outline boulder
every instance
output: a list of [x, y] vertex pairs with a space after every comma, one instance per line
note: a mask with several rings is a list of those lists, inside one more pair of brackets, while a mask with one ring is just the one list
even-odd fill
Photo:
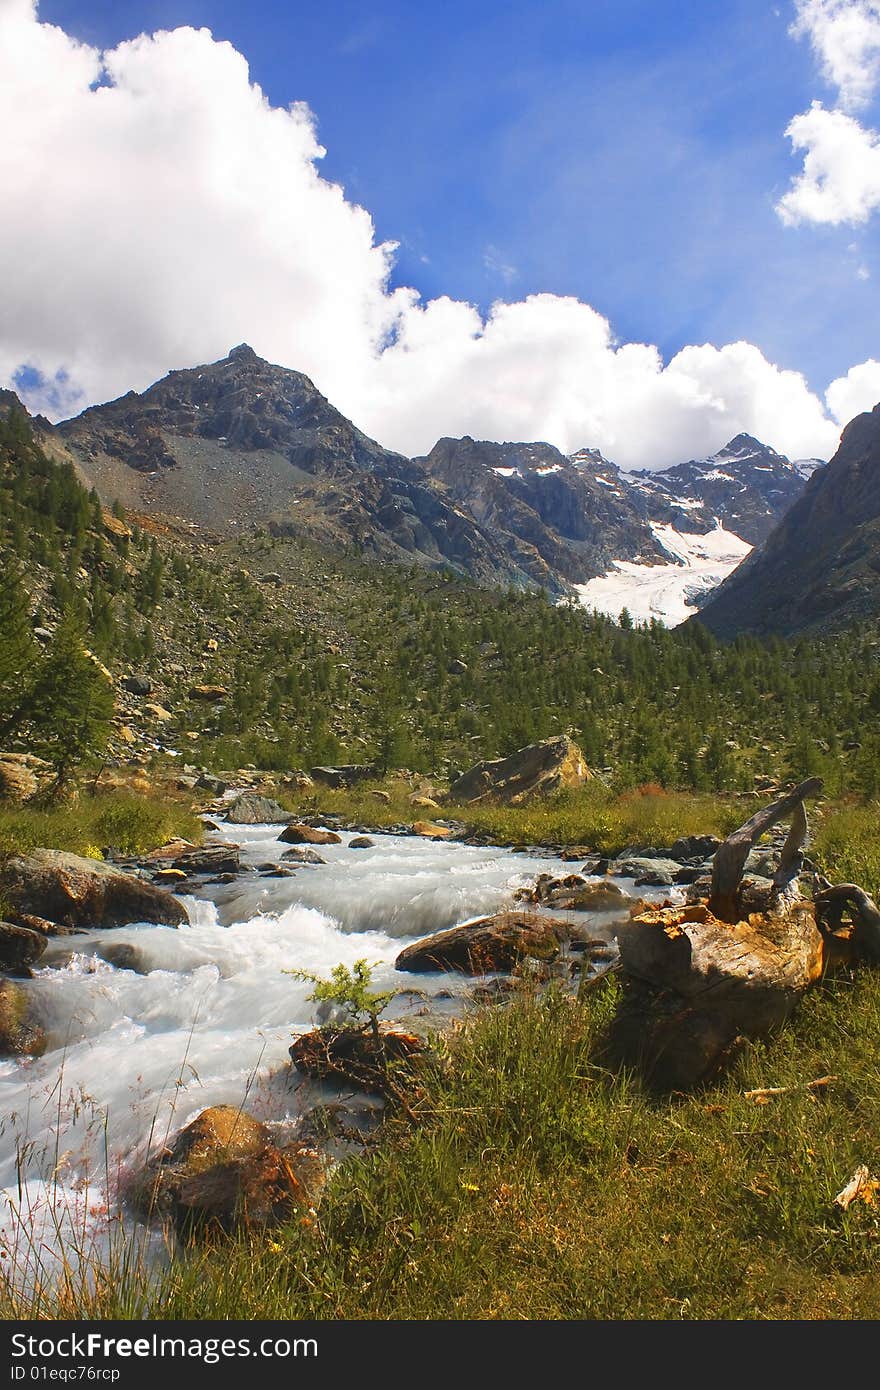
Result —
[[669, 857], [681, 863], [688, 862], [694, 860], [704, 861], [712, 857], [721, 842], [718, 837], [709, 834], [684, 836], [674, 842], [669, 851]]
[[201, 773], [197, 779], [196, 783], [196, 787], [201, 790], [205, 790], [209, 792], [214, 796], [222, 796], [226, 790], [226, 783], [220, 779], [208, 773]]
[[651, 858], [643, 856], [613, 861], [612, 873], [626, 877], [632, 877], [638, 886], [671, 886], [677, 882], [681, 866], [676, 860], [665, 858]]
[[48, 944], [47, 937], [38, 931], [4, 921], [0, 921], [0, 971], [17, 971], [27, 968], [41, 957]]
[[170, 722], [174, 717], [172, 713], [164, 707], [155, 702], [145, 704], [143, 707], [145, 713], [158, 722], [163, 723]]
[[341, 836], [332, 831], [313, 827], [300, 823], [292, 823], [287, 826], [278, 837], [279, 841], [295, 844], [336, 844], [341, 843]]
[[46, 1041], [43, 1031], [34, 1019], [27, 990], [10, 980], [0, 980], [0, 1056], [12, 1056], [19, 1055], [38, 1056], [45, 1049]]
[[482, 761], [455, 781], [450, 788], [450, 798], [456, 801], [470, 803], [495, 798], [517, 804], [535, 795], [544, 795], [565, 787], [577, 786], [592, 777], [583, 754], [576, 744], [565, 735], [522, 748], [507, 758]]
[[451, 970], [470, 975], [511, 971], [523, 958], [551, 961], [558, 955], [562, 945], [579, 937], [581, 933], [573, 924], [527, 912], [507, 911], [457, 926], [418, 941], [401, 951], [394, 964], [398, 971], [417, 973]]
[[240, 868], [240, 846], [231, 843], [208, 845], [187, 850], [173, 860], [173, 868], [191, 874], [237, 873]]
[[172, 1144], [149, 1161], [130, 1194], [136, 1206], [149, 1215], [168, 1216], [183, 1235], [201, 1229], [261, 1229], [288, 1219], [296, 1212], [307, 1213], [314, 1206], [325, 1178], [325, 1165], [315, 1150], [302, 1145], [275, 1146], [268, 1127], [234, 1106], [215, 1106], [206, 1110], [180, 1132]]
[[232, 824], [246, 824], [279, 823], [287, 821], [291, 818], [275, 800], [252, 792], [244, 792], [232, 801], [227, 809], [225, 819]]
[[49, 766], [39, 759], [31, 758], [26, 755], [0, 754], [0, 800], [15, 803], [21, 803], [34, 796], [39, 789], [38, 771]]
[[428, 795], [417, 795], [410, 796], [410, 804], [417, 808], [427, 810], [438, 811], [441, 809], [439, 803], [433, 798]]
[[351, 849], [365, 849], [374, 847], [375, 842], [370, 837], [363, 835], [352, 837], [348, 846]]
[[635, 900], [617, 884], [610, 880], [598, 883], [590, 883], [580, 875], [569, 875], [563, 878], [555, 878], [550, 875], [540, 875], [533, 887], [519, 890], [515, 896], [521, 901], [527, 901], [564, 910], [573, 910], [591, 912], [627, 911]]
[[393, 1073], [389, 1076], [389, 1066], [409, 1062], [428, 1051], [426, 1043], [419, 1037], [384, 1023], [379, 1026], [379, 1045], [370, 1027], [317, 1028], [297, 1038], [288, 1051], [297, 1070], [316, 1079], [339, 1081], [365, 1091], [388, 1095], [394, 1092]]
[[109, 864], [62, 851], [35, 849], [31, 853], [10, 857], [0, 869], [0, 898], [17, 912], [31, 913], [67, 927], [114, 927], [133, 922], [145, 922], [175, 926], [189, 922], [185, 909], [170, 893], [132, 874], [123, 872]]
[[219, 685], [199, 684], [189, 688], [189, 699], [207, 702], [220, 702], [228, 696], [228, 688]]
[[145, 697], [151, 694], [153, 690], [153, 684], [149, 677], [141, 674], [132, 674], [122, 678], [120, 683], [123, 689], [132, 694], [141, 697]]
[[371, 765], [360, 765], [355, 764], [336, 767], [319, 766], [309, 769], [313, 781], [334, 789], [348, 788], [359, 782], [372, 778], [376, 776], [376, 768]]
[[326, 864], [326, 860], [314, 850], [306, 847], [296, 847], [282, 852], [281, 860], [300, 864], [315, 865]]
[[420, 820], [413, 823], [411, 828], [413, 833], [426, 838], [435, 839], [445, 839], [450, 837], [453, 833], [450, 828], [426, 821]]

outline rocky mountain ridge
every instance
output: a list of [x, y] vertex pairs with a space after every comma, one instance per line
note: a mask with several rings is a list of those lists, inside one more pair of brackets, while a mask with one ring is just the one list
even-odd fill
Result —
[[662, 473], [626, 474], [591, 447], [566, 456], [549, 443], [503, 443], [441, 438], [428, 455], [411, 460], [382, 447], [345, 418], [302, 373], [272, 365], [242, 343], [217, 363], [171, 373], [142, 393], [133, 392], [57, 425], [38, 421], [42, 442], [55, 456], [69, 458], [106, 504], [117, 500], [133, 514], [186, 525], [191, 533], [244, 534], [255, 527], [384, 560], [458, 570], [486, 583], [545, 588], [556, 596], [577, 594], [577, 587], [613, 571], [621, 563], [687, 571], [689, 548], [675, 543], [679, 532], [706, 534], [721, 525], [739, 538], [727, 567], [765, 535], [805, 486], [799, 467], [747, 435], [740, 435], [710, 460], [679, 465]]

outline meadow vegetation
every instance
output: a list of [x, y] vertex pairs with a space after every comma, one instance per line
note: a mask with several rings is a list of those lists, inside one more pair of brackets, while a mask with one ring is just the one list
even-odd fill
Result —
[[526, 985], [511, 1005], [484, 1009], [449, 1040], [450, 1064], [422, 1081], [413, 1096], [416, 1123], [392, 1118], [375, 1148], [337, 1169], [316, 1217], [306, 1216], [267, 1236], [244, 1236], [193, 1246], [152, 1281], [135, 1264], [85, 1288], [79, 1276], [56, 1296], [9, 1308], [10, 1313], [103, 1318], [460, 1319], [874, 1319], [880, 1314], [880, 1215], [873, 1201], [857, 1201], [844, 1213], [832, 1200], [861, 1162], [880, 1172], [880, 1068], [875, 1043], [880, 1020], [880, 977], [868, 971], [831, 979], [807, 996], [793, 1022], [777, 1038], [749, 1045], [726, 1078], [693, 1096], [654, 1100], [630, 1077], [609, 1076], [595, 1061], [596, 1047], [617, 1000], [614, 981], [578, 1000], [553, 990], [540, 996]]

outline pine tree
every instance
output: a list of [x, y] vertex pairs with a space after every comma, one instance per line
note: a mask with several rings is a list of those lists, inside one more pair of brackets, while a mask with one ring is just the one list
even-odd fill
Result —
[[54, 766], [56, 780], [53, 790], [57, 795], [65, 789], [75, 768], [106, 745], [114, 704], [113, 687], [99, 664], [86, 648], [81, 624], [75, 615], [67, 613], [59, 625], [33, 694], [31, 714], [33, 747]]
[[7, 561], [0, 570], [0, 741], [15, 733], [27, 716], [40, 659], [30, 620], [28, 596], [21, 579], [17, 565]]

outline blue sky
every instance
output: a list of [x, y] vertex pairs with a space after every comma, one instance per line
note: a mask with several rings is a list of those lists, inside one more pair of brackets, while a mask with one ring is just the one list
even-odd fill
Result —
[[[7, 216], [0, 224], [0, 255], [14, 272], [0, 318], [0, 379], [22, 384], [32, 405], [60, 415], [221, 353], [245, 337], [271, 359], [309, 372], [323, 391], [377, 438], [409, 453], [426, 450], [440, 433], [551, 439], [565, 449], [597, 444], [627, 465], [660, 465], [749, 429], [788, 453], [829, 453], [842, 423], [879, 396], [877, 218], [880, 207], [880, 0], [558, 0], [467, 3], [222, 0], [0, 0], [0, 116], [20, 132], [0, 153]], [[326, 155], [317, 161], [313, 127], [290, 103], [306, 103]], [[794, 119], [807, 123], [800, 152], [785, 134]], [[798, 39], [789, 32], [798, 12], [812, 27]], [[857, 93], [844, 59], [865, 79]], [[269, 103], [257, 112], [251, 82]], [[865, 32], [853, 51], [853, 17]], [[794, 199], [786, 223], [780, 199]]]
[[325, 3], [321, 5], [251, 0], [42, 0], [41, 17], [104, 49], [140, 32], [186, 24], [208, 27], [242, 52], [273, 105], [303, 99], [312, 107], [327, 154], [322, 170], [372, 213], [379, 237], [400, 242], [395, 278], [429, 296], [448, 294], [487, 306], [493, 299], [543, 290], [580, 296], [609, 316], [619, 338], [657, 343], [667, 357], [686, 343], [747, 338], [777, 363], [803, 371], [816, 389], [877, 350], [878, 281], [858, 279], [856, 270], [876, 268], [876, 229], [783, 227], [772, 208], [797, 167], [783, 132], [790, 118], [826, 92], [806, 44], [788, 37], [791, 5], [752, 0], [717, 4], [622, 0], [545, 0], [541, 3]]

